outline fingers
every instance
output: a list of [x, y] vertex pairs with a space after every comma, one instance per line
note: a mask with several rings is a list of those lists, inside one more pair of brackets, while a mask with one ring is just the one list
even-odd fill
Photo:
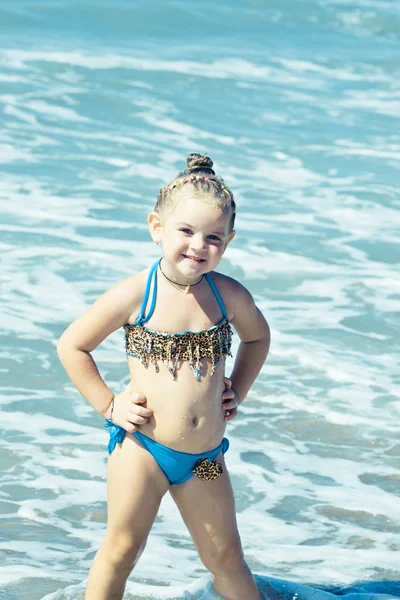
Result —
[[235, 399], [233, 398], [223, 402], [222, 407], [224, 411], [228, 410], [232, 410], [236, 408], [237, 408], [237, 403]]
[[238, 404], [236, 399], [234, 390], [231, 389], [232, 381], [228, 377], [224, 377], [224, 381], [225, 389], [222, 394], [222, 409], [224, 413], [224, 421], [229, 421], [233, 419], [237, 416], [237, 410]]
[[122, 427], [130, 433], [134, 432], [138, 426], [143, 425], [152, 417], [153, 411], [142, 405], [146, 403], [146, 398], [143, 394], [130, 391], [130, 385], [128, 385], [126, 389], [114, 399], [115, 403], [112, 422]]
[[130, 405], [129, 412], [132, 414], [137, 415], [148, 418], [152, 416], [153, 412], [152, 410], [136, 404], [136, 403], [132, 402], [131, 407]]
[[226, 411], [225, 410], [224, 421], [229, 421], [233, 419], [237, 416], [238, 410], [237, 412], [237, 408], [233, 408], [235, 409], [227, 410]]
[[133, 424], [129, 422], [126, 422], [123, 428], [129, 433], [134, 433], [132, 432], [137, 431], [137, 427]]
[[133, 402], [136, 404], [142, 404], [146, 402], [146, 398], [143, 394], [136, 392], [132, 392], [134, 393], [131, 393], [132, 398], [132, 402]]
[[232, 384], [231, 380], [227, 377], [224, 377], [224, 381], [225, 389], [228, 390], [231, 388]]
[[235, 395], [234, 391], [230, 389], [230, 390], [225, 391], [222, 393], [222, 397], [223, 401], [225, 401], [229, 400], [234, 399]]
[[132, 403], [128, 410], [129, 414], [136, 415], [142, 417], [147, 418], [151, 417], [153, 413], [152, 410]]
[[127, 418], [130, 420], [128, 422], [134, 425], [142, 425], [148, 422], [148, 418], [137, 415], [133, 413], [129, 413]]
[[127, 419], [126, 423], [129, 427], [129, 429], [124, 426], [125, 429], [131, 433], [132, 431], [136, 430], [138, 426], [142, 425], [147, 423], [149, 419], [152, 415], [152, 411], [136, 405], [133, 405], [134, 410], [129, 410], [126, 419]]
[[141, 405], [147, 401], [144, 395], [139, 393], [132, 393], [131, 396], [131, 402], [130, 406], [128, 410], [128, 414], [127, 418], [129, 422], [137, 426], [142, 425], [148, 422], [149, 418], [153, 415], [153, 411]]
[[223, 393], [222, 397], [223, 397], [222, 409], [224, 413], [224, 420], [229, 421], [233, 419], [237, 416], [238, 409], [238, 404], [236, 399], [233, 390], [228, 391]]
[[127, 386], [125, 388], [121, 395], [124, 394], [128, 394], [130, 395], [133, 402], [137, 404], [142, 404], [146, 402], [146, 398], [143, 394], [131, 390], [131, 382], [129, 382]]

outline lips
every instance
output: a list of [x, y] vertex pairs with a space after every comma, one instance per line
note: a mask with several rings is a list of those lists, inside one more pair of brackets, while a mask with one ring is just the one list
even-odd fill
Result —
[[181, 255], [185, 258], [197, 263], [200, 263], [205, 262], [205, 259], [199, 258], [200, 257], [190, 256], [185, 254]]

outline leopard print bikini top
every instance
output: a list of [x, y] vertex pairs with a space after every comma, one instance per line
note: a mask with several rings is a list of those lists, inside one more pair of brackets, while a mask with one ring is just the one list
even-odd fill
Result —
[[[175, 378], [178, 361], [188, 361], [196, 379], [200, 381], [200, 359], [209, 358], [212, 364], [211, 375], [213, 375], [222, 357], [231, 356], [231, 348], [232, 330], [227, 317], [225, 306], [217, 289], [209, 274], [205, 274], [205, 278], [218, 301], [223, 318], [214, 326], [197, 332], [187, 331], [183, 333], [166, 333], [151, 330], [143, 325], [151, 318], [155, 308], [157, 289], [157, 271], [161, 258], [151, 268], [149, 274], [141, 307], [139, 314], [134, 324], [128, 323], [124, 325], [126, 354], [139, 359], [147, 369], [150, 362], [158, 373], [159, 369], [158, 361], [163, 362], [168, 368], [174, 380]], [[152, 298], [149, 312], [145, 315], [150, 295], [151, 286], [152, 288]]]

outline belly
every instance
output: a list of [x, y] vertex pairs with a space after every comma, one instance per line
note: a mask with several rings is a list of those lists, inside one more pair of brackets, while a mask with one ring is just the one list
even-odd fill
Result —
[[132, 390], [142, 393], [147, 399], [146, 406], [153, 411], [153, 415], [147, 423], [138, 427], [139, 431], [158, 442], [176, 450], [193, 453], [200, 453], [218, 446], [223, 436], [225, 428], [224, 414], [222, 408], [222, 393], [224, 389], [224, 361], [222, 360], [211, 377], [211, 362], [203, 358], [201, 366], [201, 378], [198, 382], [186, 361], [179, 364], [174, 380], [164, 364], [159, 363], [159, 372], [156, 373], [153, 364], [145, 368], [138, 359], [128, 357], [132, 386]]

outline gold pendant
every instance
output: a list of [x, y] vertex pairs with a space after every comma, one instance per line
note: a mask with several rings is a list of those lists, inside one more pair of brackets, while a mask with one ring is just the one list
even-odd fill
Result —
[[190, 286], [190, 284], [188, 284], [185, 289], [185, 295], [189, 292]]

